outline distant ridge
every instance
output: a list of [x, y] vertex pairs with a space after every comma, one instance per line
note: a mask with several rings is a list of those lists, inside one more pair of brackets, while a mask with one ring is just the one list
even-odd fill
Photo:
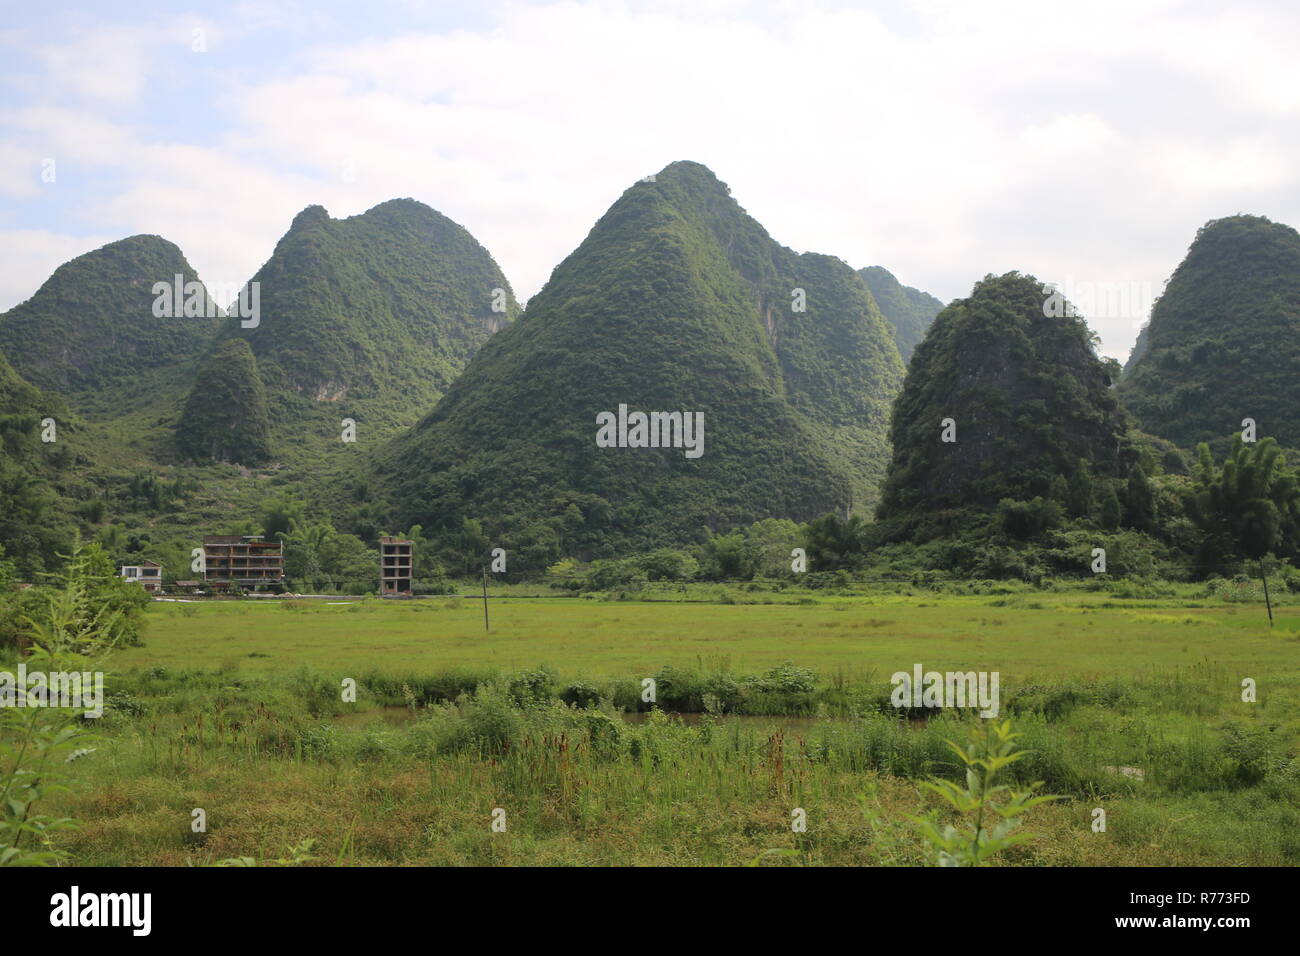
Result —
[[889, 271], [880, 266], [871, 266], [858, 271], [870, 290], [883, 315], [893, 327], [895, 339], [904, 363], [910, 362], [913, 352], [924, 336], [926, 331], [943, 307], [943, 303], [935, 297], [918, 289], [902, 285]]

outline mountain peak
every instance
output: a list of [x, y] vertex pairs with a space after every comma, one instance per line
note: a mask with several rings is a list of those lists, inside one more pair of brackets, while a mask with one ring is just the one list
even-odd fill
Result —
[[1127, 467], [1119, 454], [1126, 421], [1110, 388], [1110, 374], [1092, 349], [1090, 330], [1069, 308], [1046, 308], [1042, 283], [1031, 275], [1012, 272], [978, 281], [968, 298], [955, 300], [940, 312], [914, 354], [902, 390], [894, 406], [891, 425], [893, 456], [882, 497], [881, 516], [888, 519], [912, 519], [935, 530], [942, 525], [932, 518], [946, 509], [992, 508], [1003, 498], [1022, 500], [1047, 495], [1053, 476], [1071, 476], [1086, 461], [1095, 475], [1117, 476]]
[[1255, 215], [1238, 214], [1205, 223], [1153, 306], [1119, 387], [1123, 399], [1147, 431], [1188, 448], [1202, 441], [1222, 441], [1240, 428], [1243, 417], [1255, 419], [1262, 435], [1272, 435], [1285, 445], [1300, 445], [1300, 425], [1293, 412], [1300, 399], [1300, 233], [1290, 226]]
[[377, 204], [366, 211], [362, 216], [382, 215], [395, 212], [429, 214], [437, 214], [433, 208], [422, 202], [409, 197], [390, 199]]
[[467, 231], [428, 206], [409, 197], [384, 201], [360, 214], [334, 219], [318, 204], [300, 211], [268, 260], [253, 277], [260, 287], [260, 324], [246, 328], [228, 322], [222, 336], [247, 338], [269, 399], [277, 409], [292, 407], [298, 415], [324, 413], [327, 406], [343, 401], [350, 410], [380, 410], [385, 419], [410, 422], [435, 402], [474, 352], [497, 329], [511, 321], [519, 310], [493, 257]]
[[[665, 542], [774, 515], [798, 519], [870, 506], [884, 461], [888, 406], [902, 377], [902, 365], [889, 330], [862, 282], [847, 264], [828, 255], [799, 255], [780, 245], [731, 198], [725, 186], [701, 163], [677, 162], [625, 191], [529, 303], [526, 315], [487, 342], [430, 415], [396, 442], [376, 465], [375, 476], [402, 527], [414, 523], [439, 531], [462, 527], [465, 518], [486, 516], [492, 533], [532, 542], [521, 561], [536, 568], [572, 554], [607, 554], [613, 541]], [[652, 444], [602, 445], [594, 425], [617, 413], [662, 422], [700, 420], [710, 437], [702, 456], [685, 455], [674, 437], [657, 433]], [[559, 517], [565, 522], [563, 535], [545, 532]]]
[[139, 376], [150, 371], [176, 369], [197, 356], [218, 326], [210, 318], [185, 316], [179, 303], [166, 302], [176, 310], [169, 316], [155, 314], [159, 299], [153, 290], [160, 281], [171, 288], [176, 274], [186, 283], [199, 279], [177, 245], [157, 235], [140, 234], [115, 241], [60, 265], [31, 298], [0, 317], [0, 345], [21, 377], [42, 389], [81, 393], [134, 382], [139, 393]]
[[694, 198], [731, 198], [731, 189], [715, 175], [711, 169], [701, 163], [680, 159], [669, 164], [660, 171], [640, 181], [635, 185], [652, 184], [672, 190], [683, 190], [688, 195]]
[[411, 198], [394, 198], [377, 204], [361, 214], [349, 219], [391, 229], [411, 228], [425, 232], [438, 234], [463, 233], [468, 235], [460, 225], [425, 203]]
[[318, 224], [331, 222], [331, 218], [325, 207], [319, 204], [313, 204], [306, 207], [297, 214], [291, 222], [289, 233], [297, 232]]

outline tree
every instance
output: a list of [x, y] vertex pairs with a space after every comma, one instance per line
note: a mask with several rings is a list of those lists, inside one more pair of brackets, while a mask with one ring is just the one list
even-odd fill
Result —
[[1128, 526], [1141, 531], [1149, 531], [1155, 526], [1155, 517], [1153, 493], [1145, 472], [1140, 464], [1135, 464], [1131, 470], [1125, 487], [1124, 502], [1124, 521]]
[[13, 590], [16, 580], [16, 568], [15, 563], [4, 558], [5, 552], [2, 544], [0, 546], [0, 595], [3, 595]]
[[322, 589], [330, 585], [324, 566], [323, 552], [335, 532], [332, 526], [325, 522], [309, 525], [295, 521], [290, 532], [276, 532], [284, 546], [284, 569], [286, 577], [299, 588], [310, 590]]
[[702, 577], [715, 580], [748, 580], [753, 578], [757, 567], [757, 556], [742, 532], [736, 531], [721, 535], [710, 535], [701, 548]]
[[808, 523], [806, 531], [806, 548], [809, 561], [809, 570], [822, 571], [843, 569], [854, 565], [865, 552], [864, 523], [860, 516], [854, 515], [846, 521], [833, 513], [828, 513]]
[[1102, 528], [1108, 530], [1117, 530], [1121, 522], [1122, 511], [1118, 496], [1115, 491], [1113, 486], [1109, 486], [1103, 497], [1100, 516], [1100, 523]]
[[785, 576], [791, 573], [792, 550], [804, 543], [799, 525], [788, 519], [767, 518], [753, 524], [744, 532], [755, 554], [758, 573], [768, 576]]
[[637, 562], [649, 581], [685, 582], [695, 577], [699, 570], [698, 562], [687, 552], [664, 548], [638, 556]]
[[1067, 503], [1070, 514], [1077, 518], [1090, 518], [1094, 507], [1093, 500], [1094, 490], [1091, 472], [1086, 461], [1080, 461], [1069, 481]]
[[464, 574], [472, 574], [486, 565], [488, 558], [488, 552], [491, 542], [483, 530], [481, 522], [476, 519], [467, 517], [463, 519], [457, 548]]
[[996, 514], [996, 523], [1005, 532], [1013, 537], [1025, 540], [1029, 540], [1059, 525], [1062, 519], [1062, 509], [1057, 501], [1040, 497], [1036, 497], [1029, 501], [1016, 501], [1012, 499], [1003, 499], [999, 504]]
[[364, 593], [378, 585], [378, 555], [357, 536], [338, 532], [327, 520], [310, 524], [296, 520], [290, 533], [280, 532], [278, 536], [284, 544], [285, 574], [297, 587], [315, 590], [332, 590], [347, 593]]
[[1293, 553], [1297, 543], [1295, 534], [1300, 525], [1300, 485], [1295, 474], [1283, 466], [1280, 448], [1272, 437], [1247, 446], [1238, 434], [1221, 468], [1216, 468], [1207, 443], [1197, 447], [1198, 460], [1194, 489], [1187, 502], [1188, 512], [1194, 522], [1206, 532], [1210, 542], [1227, 542], [1241, 557], [1258, 561], [1271, 623], [1272, 613], [1262, 559], [1271, 552]]
[[60, 552], [65, 551], [72, 537], [71, 528], [61, 510], [61, 504], [52, 486], [42, 478], [19, 467], [10, 466], [7, 461], [0, 461], [0, 539], [16, 564], [19, 576], [29, 579], [49, 567], [57, 567], [61, 561]]
[[276, 537], [281, 534], [288, 534], [298, 525], [304, 522], [306, 504], [287, 493], [268, 501], [263, 505], [262, 524], [262, 532], [268, 539]]
[[99, 543], [75, 540], [70, 555], [60, 555], [67, 560], [61, 572], [43, 574], [52, 584], [31, 589], [31, 601], [18, 607], [23, 643], [29, 642], [51, 654], [59, 652], [88, 653], [95, 647], [101, 650], [140, 644], [145, 609], [152, 601], [141, 587], [118, 577], [112, 560]]

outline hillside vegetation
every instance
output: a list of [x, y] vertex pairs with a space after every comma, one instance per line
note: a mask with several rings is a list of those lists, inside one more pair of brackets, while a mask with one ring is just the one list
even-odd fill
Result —
[[[152, 402], [160, 389], [174, 402], [183, 392], [183, 383], [192, 372], [194, 364], [218, 330], [221, 319], [207, 315], [218, 311], [179, 248], [159, 236], [139, 235], [117, 241], [60, 265], [31, 298], [0, 316], [0, 347], [19, 374], [38, 387], [66, 396], [76, 410], [95, 420], [111, 419]], [[155, 315], [157, 282], [174, 288], [176, 274], [182, 276], [182, 285], [197, 283], [192, 299], [197, 316], [182, 314], [187, 292], [180, 303], [169, 301], [168, 315]]]
[[858, 271], [871, 292], [881, 312], [893, 328], [895, 339], [904, 363], [909, 362], [914, 351], [934, 319], [943, 308], [942, 301], [923, 291], [901, 284], [892, 273], [880, 266], [872, 266]]
[[265, 392], [252, 351], [246, 340], [235, 338], [222, 343], [203, 363], [177, 426], [177, 445], [196, 461], [234, 462], [249, 465], [260, 464], [271, 456], [270, 429]]
[[[530, 302], [525, 315], [486, 344], [430, 416], [394, 444], [375, 472], [400, 526], [416, 523], [435, 533], [458, 532], [466, 520], [481, 521], [497, 543], [514, 547], [533, 568], [572, 554], [600, 554], [699, 537], [705, 527], [719, 528], [772, 515], [806, 519], [824, 511], [871, 507], [886, 457], [887, 410], [902, 377], [902, 363], [888, 327], [859, 277], [838, 258], [793, 252], [775, 243], [704, 166], [680, 161], [626, 191]], [[602, 448], [596, 446], [597, 414], [616, 412], [622, 403], [630, 410], [704, 413], [704, 455], [689, 459], [680, 448]]]
[[1257, 216], [1238, 215], [1208, 222], [1200, 231], [1156, 304], [1120, 385], [1120, 397], [1146, 430], [1188, 448], [1202, 441], [1214, 442], [1220, 452], [1246, 417], [1256, 421], [1260, 437], [1270, 435], [1289, 448], [1300, 447], [1300, 282], [1300, 235], [1292, 227]]
[[[941, 312], [915, 354], [890, 424], [893, 455], [881, 505], [881, 516], [967, 507], [991, 508], [1004, 498], [1029, 498], [1048, 494], [1055, 478], [1071, 479], [1081, 468], [1101, 477], [1126, 477], [1125, 419], [1110, 389], [1110, 371], [1095, 352], [1094, 337], [1082, 319], [1069, 314], [1068, 306], [1046, 306], [1040, 281], [1014, 272], [980, 281], [967, 299], [956, 300]], [[950, 441], [945, 441], [945, 420], [951, 420]]]

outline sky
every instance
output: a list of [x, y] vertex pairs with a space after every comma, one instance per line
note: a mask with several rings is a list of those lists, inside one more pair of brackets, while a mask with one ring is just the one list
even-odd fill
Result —
[[204, 281], [233, 289], [253, 275], [302, 207], [321, 203], [335, 218], [357, 214], [391, 197], [415, 197], [465, 226], [496, 258], [521, 300], [533, 295], [627, 186], [678, 159], [704, 162], [776, 240], [796, 250], [834, 254], [855, 267], [882, 264], [904, 282], [950, 301], [986, 274], [1020, 270], [1061, 287], [1101, 337], [1103, 353], [1124, 359], [1155, 298], [1205, 221], [1244, 211], [1300, 226], [1300, 19], [1293, 3], [1144, 0], [841, 3], [668, 0], [661, 2], [370, 2], [70, 3], [0, 4], [0, 311], [29, 298], [59, 263], [138, 232], [160, 235], [178, 244]]

